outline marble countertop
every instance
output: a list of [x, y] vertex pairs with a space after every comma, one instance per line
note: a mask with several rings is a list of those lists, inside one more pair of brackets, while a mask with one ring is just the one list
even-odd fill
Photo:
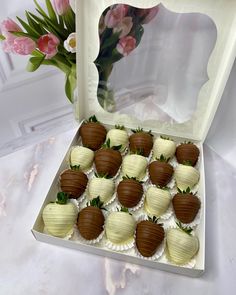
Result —
[[9, 295], [22, 295], [27, 293], [31, 295], [52, 294], [62, 295], [79, 294], [107, 294], [111, 295], [126, 294], [144, 295], [149, 294], [181, 295], [186, 294], [231, 294], [235, 293], [236, 261], [236, 223], [235, 218], [236, 198], [233, 193], [236, 177], [236, 169], [231, 166], [208, 147], [204, 146], [205, 158], [206, 182], [206, 272], [199, 278], [190, 278], [113, 260], [38, 242], [34, 238], [30, 230], [41, 206], [58, 167], [76, 130], [72, 130], [47, 139], [40, 143], [32, 145], [0, 159], [0, 289], [0, 294]]

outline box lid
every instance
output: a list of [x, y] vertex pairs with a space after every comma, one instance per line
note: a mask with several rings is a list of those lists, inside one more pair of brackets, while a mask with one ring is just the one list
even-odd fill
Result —
[[[174, 135], [204, 141], [218, 106], [235, 58], [236, 46], [236, 0], [165, 0], [161, 1], [153, 0], [131, 0], [119, 1], [107, 0], [101, 1], [87, 0], [77, 2], [76, 12], [77, 16], [77, 47], [78, 99], [75, 104], [76, 118], [80, 121], [94, 114], [103, 122], [109, 124], [122, 124], [130, 128], [134, 128], [138, 126], [168, 135]], [[116, 4], [126, 4], [140, 9], [139, 16], [146, 9], [159, 6], [154, 12], [156, 16], [155, 25], [153, 14], [152, 26], [142, 19], [142, 31], [144, 27], [144, 33], [138, 46], [129, 56], [125, 56], [113, 65], [109, 72], [109, 79], [116, 92], [119, 109], [105, 110], [98, 101], [98, 86], [100, 77], [95, 62], [99, 56], [100, 44], [109, 47], [111, 38], [117, 31], [117, 25], [123, 33], [127, 28], [127, 21], [135, 21], [126, 18], [126, 25], [119, 27], [112, 18], [108, 18], [106, 14], [117, 7]], [[154, 68], [162, 67], [162, 71], [155, 80], [145, 78], [145, 85], [140, 82], [138, 77], [146, 77], [151, 70], [149, 59], [149, 67], [144, 68], [144, 74], [140, 74], [141, 70], [137, 66], [137, 60], [142, 61], [150, 57], [150, 51], [144, 56], [138, 56], [138, 50], [145, 53], [144, 40], [150, 40], [145, 42], [154, 46], [155, 60], [151, 57]], [[159, 98], [159, 105], [148, 100], [143, 100], [143, 90], [149, 96], [150, 85], [155, 87], [150, 90], [155, 90], [150, 97]], [[188, 117], [189, 110], [185, 108], [183, 101], [179, 100], [178, 95], [179, 89], [186, 102], [195, 100], [195, 105], [191, 102], [190, 107], [195, 107]], [[107, 28], [109, 32], [109, 37], [100, 42], [99, 33], [99, 21], [101, 29]], [[131, 79], [131, 72], [134, 79], [140, 87], [136, 86], [127, 90], [127, 84]], [[158, 30], [157, 35], [149, 35], [154, 25]], [[130, 33], [124, 33], [125, 37], [131, 35], [135, 36], [137, 42], [137, 35], [132, 34], [132, 28]], [[182, 86], [176, 89], [176, 83], [179, 78]], [[199, 72], [198, 66], [204, 58], [201, 69], [206, 69]], [[180, 113], [182, 108], [186, 114], [174, 117]], [[118, 39], [121, 45], [121, 33], [118, 33]], [[181, 38], [185, 38], [185, 45], [181, 44]], [[161, 101], [160, 97], [167, 99], [168, 103]], [[176, 64], [179, 70], [173, 74]], [[122, 108], [121, 100], [127, 102]], [[190, 67], [195, 60], [194, 70]], [[129, 17], [126, 8], [124, 14]], [[163, 64], [164, 57], [168, 65]], [[119, 49], [119, 54], [126, 54]], [[174, 61], [174, 68], [169, 63]], [[163, 121], [163, 113], [167, 114]], [[183, 29], [186, 35], [181, 35]], [[173, 110], [168, 114], [168, 108]], [[130, 104], [131, 99], [136, 102]], [[121, 92], [124, 84], [124, 93]], [[175, 48], [179, 47], [177, 54]], [[171, 37], [174, 41], [170, 44]], [[181, 81], [181, 75], [185, 76]], [[197, 76], [201, 72], [202, 76]], [[175, 97], [171, 101], [170, 97]], [[139, 113], [135, 111], [139, 108]], [[152, 84], [148, 84], [151, 80]]]

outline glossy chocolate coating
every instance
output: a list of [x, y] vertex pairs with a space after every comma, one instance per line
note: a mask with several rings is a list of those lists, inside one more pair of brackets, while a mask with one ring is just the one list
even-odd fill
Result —
[[150, 178], [152, 183], [161, 187], [165, 187], [170, 181], [172, 177], [174, 171], [172, 166], [169, 164], [165, 162], [162, 162], [157, 160], [149, 164], [149, 168], [148, 166]]
[[97, 122], [89, 122], [87, 123], [83, 123], [80, 128], [79, 131], [80, 137], [81, 135], [83, 145], [88, 148], [92, 149], [94, 151], [98, 150], [102, 145], [104, 142], [105, 141], [107, 132], [104, 126]]
[[62, 192], [64, 192], [69, 194], [71, 198], [78, 198], [83, 194], [85, 190], [87, 185], [88, 179], [87, 175], [80, 171], [77, 171], [69, 169], [67, 170], [66, 170], [61, 174], [60, 181], [61, 188]]
[[201, 205], [200, 201], [198, 197], [191, 194], [183, 194], [177, 193], [172, 200], [173, 207], [176, 215], [177, 219], [183, 223], [191, 223], [195, 218], [199, 210]]
[[129, 139], [130, 146], [130, 150], [133, 152], [135, 152], [141, 150], [142, 152], [141, 154], [146, 157], [148, 157], [153, 146], [153, 138], [150, 134], [143, 132], [139, 132], [131, 135]]
[[117, 173], [120, 166], [122, 162], [122, 158], [120, 152], [109, 148], [102, 148], [95, 153], [95, 162], [96, 170], [98, 174], [106, 174], [111, 177], [114, 177]]
[[91, 240], [95, 239], [102, 233], [105, 220], [104, 216], [101, 210], [102, 209], [100, 209], [96, 207], [90, 206], [81, 210], [78, 217], [78, 223], [77, 223], [79, 231], [82, 237], [87, 240]]
[[130, 179], [125, 179], [120, 182], [117, 188], [117, 194], [119, 202], [125, 207], [127, 208], [131, 208], [136, 206], [140, 201], [143, 195], [143, 187], [141, 183], [136, 180]]
[[141, 254], [142, 256], [146, 257], [150, 257], [154, 255], [158, 247], [159, 247], [163, 240], [165, 235], [164, 230], [162, 226], [158, 224], [156, 224], [150, 221], [142, 221], [137, 225], [136, 234], [136, 245], [138, 250]]
[[176, 156], [178, 163], [183, 164], [186, 162], [192, 163], [190, 164], [193, 166], [195, 166], [197, 161], [198, 161], [199, 153], [200, 153], [198, 147], [195, 145], [191, 143], [187, 144], [183, 143], [176, 148]]

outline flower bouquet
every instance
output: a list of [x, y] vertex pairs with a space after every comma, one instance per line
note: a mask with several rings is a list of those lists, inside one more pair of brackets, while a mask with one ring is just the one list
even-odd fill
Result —
[[27, 11], [25, 13], [26, 17], [26, 21], [22, 20], [21, 18], [17, 17], [21, 27], [15, 22], [9, 18], [3, 21], [0, 26], [1, 33], [0, 38], [2, 41], [2, 47], [5, 52], [23, 55], [31, 55], [26, 69], [31, 72], [35, 71], [42, 65], [48, 65], [57, 67], [64, 72], [66, 77], [65, 88], [66, 95], [71, 102], [73, 102], [74, 92], [76, 85], [76, 46], [75, 23], [75, 15], [69, 3], [69, 0], [45, 0], [47, 11], [46, 11], [34, 0], [36, 7], [37, 15]]
[[99, 24], [100, 50], [97, 58], [95, 62], [99, 73], [99, 82], [97, 94], [100, 105], [106, 110], [111, 112], [115, 111], [114, 95], [112, 89], [109, 89], [108, 82], [109, 77], [111, 74], [114, 64], [132, 52], [140, 44], [144, 31], [144, 25], [150, 22], [157, 15], [159, 8], [158, 6], [148, 9], [141, 9], [122, 4], [118, 4], [107, 8], [103, 13], [100, 19]]
[[[46, 7], [46, 11], [34, 0], [36, 7], [37, 15], [27, 11], [25, 12], [26, 20], [16, 17], [20, 25], [9, 18], [3, 21], [0, 26], [1, 33], [2, 47], [5, 52], [22, 55], [30, 55], [27, 70], [31, 72], [35, 71], [42, 65], [54, 66], [61, 70], [65, 73], [66, 80], [65, 85], [65, 93], [70, 101], [74, 102], [74, 91], [76, 87], [76, 49], [75, 14], [70, 4], [70, 0], [45, 0]], [[106, 110], [111, 112], [115, 110], [115, 104], [112, 90], [108, 86], [108, 80], [113, 68], [114, 64], [124, 57], [130, 54], [139, 44], [143, 35], [144, 31], [143, 25], [149, 23], [156, 15], [158, 11], [158, 6], [150, 9], [139, 9], [128, 5], [120, 4], [109, 6], [102, 14], [99, 22], [100, 50], [97, 58], [95, 62], [99, 75], [99, 82], [97, 94], [100, 105]]]

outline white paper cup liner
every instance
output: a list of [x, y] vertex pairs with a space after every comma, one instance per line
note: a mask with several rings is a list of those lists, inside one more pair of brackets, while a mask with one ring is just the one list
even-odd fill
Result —
[[72, 229], [67, 233], [65, 237], [59, 237], [55, 236], [48, 232], [47, 228], [45, 227], [47, 226], [44, 226], [43, 233], [51, 236], [59, 238], [65, 240], [70, 240], [72, 238], [74, 231], [74, 227], [72, 227]]
[[134, 247], [134, 244], [135, 242], [133, 237], [131, 240], [124, 242], [126, 243], [120, 244], [115, 244], [110, 241], [107, 238], [105, 242], [106, 247], [114, 251], [126, 251]]
[[97, 244], [97, 243], [101, 242], [102, 238], [103, 239], [105, 231], [103, 230], [101, 234], [95, 239], [91, 240], [87, 240], [81, 236], [80, 232], [79, 231], [77, 227], [76, 230], [74, 232], [73, 238], [74, 240], [84, 244], [91, 245]]

